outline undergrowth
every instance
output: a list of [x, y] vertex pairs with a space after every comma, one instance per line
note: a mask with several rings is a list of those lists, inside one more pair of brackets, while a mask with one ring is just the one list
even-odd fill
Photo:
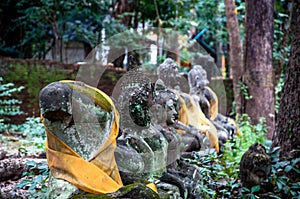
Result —
[[20, 125], [15, 126], [14, 129], [15, 131], [19, 132], [19, 133], [22, 138], [20, 141], [19, 153], [22, 155], [26, 155], [31, 154], [44, 152], [45, 150], [45, 145], [46, 135], [44, 126], [41, 121], [42, 120], [38, 117], [29, 117], [31, 118], [26, 118], [26, 122]]
[[198, 166], [203, 178], [203, 182], [199, 185], [199, 189], [202, 190], [201, 198], [235, 198], [242, 197], [241, 192], [242, 187], [239, 178], [239, 164], [243, 154], [246, 152], [251, 145], [257, 142], [266, 145], [266, 144], [270, 145], [265, 137], [266, 131], [265, 119], [260, 120], [259, 124], [255, 125], [251, 125], [250, 119], [248, 115], [244, 114], [236, 121], [239, 125], [239, 129], [243, 134], [239, 136], [236, 136], [233, 140], [229, 141], [223, 146], [221, 154], [213, 153], [206, 156], [199, 156], [195, 152], [195, 164]]
[[43, 164], [38, 164], [33, 161], [29, 161], [26, 163], [27, 169], [28, 167], [27, 171], [23, 172], [23, 175], [24, 179], [19, 183], [15, 186], [15, 188], [20, 189], [25, 189], [29, 192], [25, 194], [26, 198], [31, 199], [46, 199], [47, 186], [47, 182], [49, 175], [49, 169], [47, 165]]
[[25, 86], [28, 93], [30, 97], [30, 102], [32, 103], [36, 103], [36, 99], [39, 94], [41, 88], [49, 83], [64, 79], [68, 79], [72, 78], [70, 76], [69, 78], [67, 73], [63, 71], [59, 71], [55, 69], [48, 68], [41, 65], [33, 65], [25, 66], [21, 64], [15, 64], [13, 65], [8, 65], [7, 67], [9, 72], [6, 75], [6, 81], [11, 82], [20, 82]]
[[12, 83], [3, 83], [4, 79], [0, 75], [0, 133], [8, 128], [9, 116], [13, 116], [23, 114], [23, 113], [20, 109], [20, 107], [21, 101], [13, 97], [12, 96], [13, 93], [18, 93], [24, 88], [23, 86], [17, 87]]
[[[226, 143], [221, 154], [213, 153], [206, 156], [199, 156], [195, 153], [195, 164], [199, 166], [199, 169], [203, 176], [203, 182], [199, 185], [199, 189], [202, 190], [201, 198], [252, 198], [300, 198], [300, 176], [297, 181], [293, 181], [288, 177], [292, 171], [294, 175], [300, 175], [300, 171], [299, 167], [300, 163], [300, 158], [294, 159], [288, 158], [282, 162], [279, 158], [278, 148], [271, 149], [272, 142], [266, 139], [265, 135], [267, 131], [267, 127], [265, 124], [265, 119], [261, 118], [259, 123], [255, 125], [251, 125], [250, 117], [246, 114], [243, 114], [237, 121], [242, 135], [236, 137], [232, 140]], [[270, 156], [272, 161], [272, 168], [270, 176], [265, 183], [253, 187], [249, 189], [242, 187], [239, 177], [239, 168], [241, 159], [243, 155], [253, 143], [263, 144]]]

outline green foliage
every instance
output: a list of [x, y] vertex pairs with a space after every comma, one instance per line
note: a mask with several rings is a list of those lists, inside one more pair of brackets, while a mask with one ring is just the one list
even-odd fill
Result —
[[219, 155], [215, 153], [210, 154], [205, 156], [199, 156], [195, 155], [196, 162], [202, 175], [202, 179], [203, 181], [199, 183], [199, 189], [202, 190], [201, 198], [235, 198], [248, 197], [253, 198], [255, 193], [259, 191], [259, 187], [255, 187], [248, 191], [245, 189], [242, 195], [240, 193], [242, 188], [239, 179], [239, 164], [242, 156], [248, 149], [252, 144], [256, 143], [260, 143], [264, 145], [270, 146], [270, 142], [266, 140], [265, 135], [267, 131], [265, 123], [265, 119], [262, 118], [259, 123], [255, 125], [251, 125], [249, 116], [245, 114], [238, 118], [239, 129], [242, 133], [242, 135], [235, 137], [234, 140], [228, 141], [222, 149], [222, 153]]
[[221, 160], [224, 165], [224, 170], [229, 176], [234, 178], [238, 178], [239, 164], [243, 154], [248, 150], [251, 145], [255, 143], [259, 143], [263, 145], [267, 145], [267, 141], [265, 136], [267, 131], [267, 127], [265, 123], [265, 119], [261, 117], [259, 123], [255, 125], [251, 125], [251, 119], [247, 114], [243, 114], [237, 121], [239, 125], [239, 129], [242, 133], [242, 135], [238, 136], [232, 141], [227, 142], [224, 147], [224, 151], [222, 155]]
[[5, 116], [11, 116], [18, 115], [22, 114], [18, 105], [19, 104], [22, 102], [16, 99], [11, 99], [12, 95], [12, 93], [19, 92], [23, 89], [24, 89], [24, 86], [21, 86], [16, 88], [13, 83], [3, 83], [3, 77], [0, 76], [0, 115]]
[[47, 190], [46, 181], [48, 180], [49, 172], [48, 166], [44, 164], [38, 164], [33, 161], [28, 161], [26, 164], [28, 171], [23, 172], [23, 176], [26, 178], [22, 180], [22, 181], [15, 186], [15, 188], [24, 189], [28, 190], [30, 192], [25, 194], [25, 197], [29, 199], [46, 199], [46, 194]]
[[289, 37], [290, 21], [291, 6], [289, 6], [287, 1], [279, 0], [275, 0], [274, 5], [275, 10], [274, 19], [274, 29], [273, 56], [274, 64], [276, 71], [277, 69], [281, 70], [281, 69], [277, 67], [283, 67], [283, 72], [288, 64], [288, 62], [290, 51], [290, 41]]
[[[45, 145], [44, 145], [46, 137], [44, 126], [39, 118], [28, 118], [24, 124], [14, 126], [14, 130], [18, 132], [24, 138], [20, 140], [19, 154], [20, 156], [25, 155], [32, 155], [38, 153], [45, 152]], [[46, 181], [48, 180], [49, 172], [48, 166], [44, 164], [38, 164], [33, 161], [29, 161], [26, 163], [27, 169], [23, 174], [24, 179], [14, 187], [16, 188], [25, 189], [29, 191], [26, 195], [26, 198], [35, 199], [46, 198], [47, 186]]]
[[[198, 156], [198, 154], [195, 154], [196, 165], [199, 166], [199, 170], [202, 176], [201, 180], [198, 184], [198, 190], [201, 194], [201, 198], [227, 198], [238, 193], [238, 189], [240, 188], [240, 184], [236, 178], [230, 177], [226, 171], [226, 164], [224, 164], [221, 156], [215, 153], [211, 153], [204, 156]], [[232, 163], [228, 161], [227, 164]]]
[[[275, 147], [269, 152], [272, 162], [272, 166], [271, 173], [269, 177], [266, 182], [265, 182], [260, 185], [255, 186], [250, 189], [242, 188], [242, 198], [267, 198], [274, 198], [278, 199], [285, 198], [291, 198], [295, 199], [300, 197], [300, 177], [296, 178], [296, 180], [292, 180], [289, 176], [293, 175], [300, 176], [299, 164], [300, 166], [300, 158], [287, 157], [283, 160], [279, 160], [279, 147]], [[292, 155], [295, 151], [291, 151]]]
[[279, 109], [280, 103], [281, 94], [283, 89], [284, 83], [284, 77], [282, 74], [278, 83], [275, 88], [275, 92], [276, 100], [275, 107], [274, 109], [276, 114], [277, 114]]
[[40, 65], [29, 65], [25, 66], [21, 64], [15, 64], [13, 65], [8, 65], [7, 67], [9, 72], [6, 75], [6, 81], [16, 82], [20, 82], [26, 87], [26, 91], [27, 91], [30, 97], [30, 102], [33, 103], [38, 103], [37, 98], [38, 100], [39, 93], [41, 89], [42, 88], [46, 85], [52, 82], [57, 81], [64, 79], [68, 76], [66, 72], [62, 72], [56, 69], [52, 68], [48, 68], [44, 66]]
[[20, 140], [20, 144], [19, 151], [20, 155], [25, 155], [37, 153], [46, 151], [45, 150], [45, 145], [44, 145], [46, 137], [44, 125], [42, 124], [41, 119], [37, 117], [38, 118], [26, 118], [26, 122], [23, 124], [15, 126], [14, 130], [20, 133], [20, 135], [24, 138]]
[[252, 99], [254, 97], [250, 95], [249, 96], [248, 87], [248, 86], [242, 82], [238, 82], [238, 87], [242, 96], [244, 96], [246, 100]]
[[6, 129], [8, 125], [4, 122], [6, 122], [9, 120], [8, 116], [13, 116], [23, 114], [23, 113], [20, 109], [19, 103], [20, 105], [21, 103], [21, 101], [12, 97], [12, 93], [19, 93], [24, 87], [22, 86], [18, 87], [14, 87], [14, 84], [12, 83], [3, 83], [3, 77], [0, 76], [0, 132]]
[[[44, 153], [45, 149], [45, 145], [46, 135], [44, 126], [42, 123], [40, 118], [36, 117], [36, 118], [32, 117], [30, 118], [26, 118], [26, 122], [22, 124], [11, 124], [6, 126], [7, 130], [6, 128], [7, 133], [13, 133], [16, 139], [20, 140], [17, 142], [18, 146], [19, 156], [35, 155], [37, 153]], [[2, 138], [7, 143], [5, 144], [9, 145], [7, 140], [6, 140], [4, 135]], [[1, 136], [0, 139], [1, 140]]]
[[255, 199], [260, 197], [256, 196], [256, 194], [259, 190], [260, 192], [261, 186], [259, 185], [255, 185], [257, 186], [254, 186], [250, 189], [243, 187], [242, 190], [242, 197], [240, 198], [246, 198]]
[[[19, 57], [36, 57], [43, 58], [50, 49], [54, 46], [58, 39], [61, 41], [69, 41], [74, 40], [95, 46], [97, 44], [101, 41], [101, 30], [104, 26], [109, 28], [117, 24], [113, 20], [108, 20], [109, 16], [109, 10], [112, 2], [108, 0], [104, 0], [100, 1], [96, 0], [82, 1], [49, 0], [33, 1], [21, 0], [16, 2], [10, 1], [6, 3], [0, 3], [0, 9], [9, 9], [17, 12], [12, 15], [7, 16], [9, 14], [5, 12], [6, 16], [13, 23], [4, 30], [5, 34], [0, 38], [4, 41], [9, 40], [10, 34], [18, 35], [20, 30], [22, 30], [22, 34], [21, 41], [16, 41], [13, 45], [3, 42], [0, 47], [7, 54], [9, 54], [8, 49], [14, 53], [18, 53]], [[23, 52], [18, 52], [18, 49], [22, 50]]]
[[[207, 157], [198, 159], [202, 163], [201, 167], [210, 176], [202, 176], [205, 181], [203, 189], [207, 195], [203, 195], [206, 197], [221, 198], [264, 198], [268, 195], [268, 198], [299, 198], [300, 194], [300, 188], [299, 177], [293, 180], [288, 176], [300, 176], [300, 158], [296, 158], [288, 157], [283, 160], [279, 160], [279, 148], [270, 149], [272, 144], [272, 142], [265, 137], [267, 131], [267, 127], [265, 123], [265, 119], [261, 118], [259, 123], [255, 125], [251, 125], [249, 116], [245, 114], [236, 120], [243, 135], [237, 137], [232, 141], [226, 143], [222, 154], [218, 156], [216, 154], [212, 154]], [[250, 189], [242, 187], [239, 181], [239, 165], [242, 155], [247, 151], [250, 146], [256, 142], [265, 146], [272, 160], [272, 168], [271, 173], [267, 181], [260, 185], [255, 186]], [[296, 153], [296, 151], [292, 151], [291, 154]]]
[[[277, 147], [272, 149], [272, 151], [270, 151], [270, 155], [272, 162], [272, 167], [271, 174], [268, 180], [268, 181], [273, 187], [274, 191], [274, 195], [279, 196], [281, 197], [279, 198], [299, 198], [300, 196], [300, 168], [299, 170], [300, 162], [300, 158], [294, 158], [292, 157], [293, 153], [299, 152], [299, 150], [295, 150], [291, 151], [291, 155], [283, 160], [279, 160], [279, 147]], [[299, 176], [293, 180], [290, 177], [290, 176]]]

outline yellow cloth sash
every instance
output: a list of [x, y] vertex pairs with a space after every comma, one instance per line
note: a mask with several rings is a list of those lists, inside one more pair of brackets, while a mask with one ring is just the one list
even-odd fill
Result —
[[[180, 100], [180, 105], [179, 116], [178, 121], [182, 122], [184, 124], [193, 126], [200, 130], [203, 134], [205, 134], [210, 141], [211, 145], [211, 147], [215, 148], [218, 153], [219, 151], [219, 145], [217, 133], [217, 129], [215, 127], [205, 116], [201, 109], [195, 102], [191, 96], [187, 94], [183, 97], [188, 97], [189, 99], [188, 98], [189, 103], [186, 103], [184, 99], [183, 99], [178, 91], [174, 91], [179, 98]], [[213, 109], [215, 112], [215, 105]], [[182, 134], [183, 132], [178, 131]], [[217, 101], [216, 104], [217, 106]]]
[[56, 178], [64, 179], [82, 190], [86, 192], [97, 194], [102, 194], [111, 193], [116, 191], [123, 186], [114, 156], [114, 151], [116, 147], [116, 138], [118, 134], [119, 126], [119, 113], [108, 96], [104, 93], [96, 88], [84, 84], [80, 86], [73, 81], [61, 81], [67, 84], [71, 89], [75, 89], [94, 98], [98, 98], [95, 99], [96, 103], [106, 110], [114, 110], [114, 121], [110, 132], [109, 137], [106, 141], [89, 161], [84, 160], [81, 156], [46, 128], [47, 137], [46, 146], [47, 161], [52, 175]]
[[213, 124], [212, 124], [208, 118], [206, 118], [204, 114], [200, 108], [194, 101], [191, 96], [189, 102], [186, 106], [187, 107], [188, 119], [188, 123], [193, 126], [200, 130], [202, 133], [206, 135], [206, 136], [210, 141], [210, 143], [211, 147], [215, 148], [218, 153], [219, 151], [219, 144], [218, 139], [217, 130]]
[[217, 117], [218, 113], [218, 100], [217, 96], [214, 91], [210, 88], [209, 87], [205, 87], [212, 95], [213, 97], [211, 98], [214, 98], [209, 101], [210, 107], [210, 119], [213, 120]]
[[[178, 121], [182, 122], [183, 124], [188, 125], [188, 113], [185, 101], [184, 100], [176, 90], [175, 92], [176, 94], [179, 98], [180, 103], [180, 107], [178, 115]], [[177, 129], [179, 130], [177, 130], [180, 134], [184, 133], [184, 130]]]

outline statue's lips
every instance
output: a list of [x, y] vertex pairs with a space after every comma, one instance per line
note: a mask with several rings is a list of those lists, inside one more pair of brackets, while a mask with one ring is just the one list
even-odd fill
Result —
[[171, 120], [175, 122], [176, 121], [176, 117], [174, 115], [173, 117], [172, 115]]
[[197, 85], [196, 87], [201, 90], [204, 90], [206, 85], [202, 84], [201, 85]]

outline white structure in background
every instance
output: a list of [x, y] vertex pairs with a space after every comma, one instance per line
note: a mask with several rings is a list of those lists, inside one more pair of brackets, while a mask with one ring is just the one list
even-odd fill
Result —
[[151, 44], [150, 47], [150, 63], [153, 64], [157, 64], [157, 46], [153, 44]]
[[108, 62], [108, 56], [110, 48], [110, 47], [105, 45], [106, 33], [104, 27], [101, 31], [101, 45], [97, 46], [96, 47], [95, 49], [96, 53], [95, 55], [96, 61], [100, 61], [103, 65], [106, 65]]

